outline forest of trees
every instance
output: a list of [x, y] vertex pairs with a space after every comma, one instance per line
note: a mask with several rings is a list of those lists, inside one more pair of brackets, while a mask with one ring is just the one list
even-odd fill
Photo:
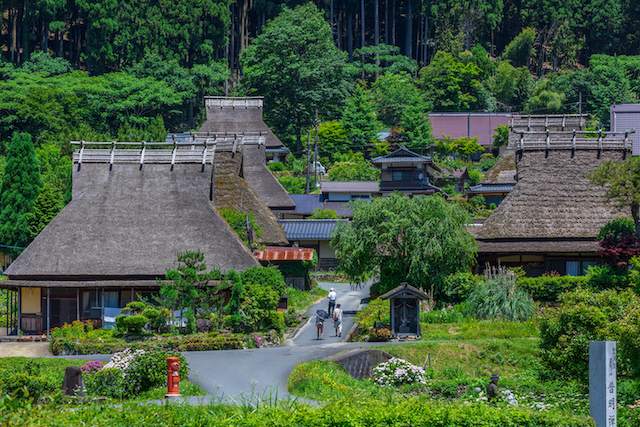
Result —
[[[338, 48], [353, 56], [355, 49], [380, 43], [401, 47], [401, 52], [425, 66], [438, 50], [451, 51], [469, 49], [478, 43], [493, 55], [500, 54], [510, 41], [526, 27], [535, 29], [535, 65], [537, 72], [585, 62], [592, 54], [633, 55], [640, 53], [640, 4], [632, 0], [317, 0], [315, 4], [324, 11]], [[95, 73], [120, 70], [139, 62], [148, 54], [158, 54], [188, 68], [217, 59], [224, 59], [232, 70], [238, 70], [241, 53], [262, 30], [268, 20], [276, 16], [284, 6], [293, 7], [306, 2], [302, 0], [121, 0], [4, 0], [3, 5], [2, 45], [5, 59], [17, 65], [27, 60], [34, 51], [47, 50]]]
[[[0, 193], [0, 244], [24, 246], [70, 198], [70, 140], [164, 140], [167, 133], [197, 129], [204, 115], [202, 98], [206, 95], [264, 95], [266, 121], [295, 154], [288, 165], [277, 165], [280, 180], [292, 193], [305, 189], [303, 150], [316, 128], [320, 160], [330, 167], [329, 179], [372, 179], [376, 172], [366, 158], [387, 152], [392, 141], [422, 152], [431, 147], [455, 168], [481, 149], [475, 140], [433, 142], [427, 114], [432, 111], [522, 111], [532, 113], [590, 113], [590, 127], [608, 127], [610, 104], [640, 100], [640, 6], [629, 0], [362, 0], [358, 1], [178, 0], [13, 0], [2, 2], [0, 81], [0, 176], [5, 182], [28, 164], [37, 187], [16, 212], [5, 212], [2, 200], [11, 200], [18, 188], [6, 186]], [[20, 232], [4, 228], [4, 223], [22, 224]], [[390, 139], [381, 142], [378, 137], [381, 130], [390, 130]], [[478, 175], [492, 163], [488, 160], [474, 171]], [[27, 148], [15, 151], [15, 143]]]

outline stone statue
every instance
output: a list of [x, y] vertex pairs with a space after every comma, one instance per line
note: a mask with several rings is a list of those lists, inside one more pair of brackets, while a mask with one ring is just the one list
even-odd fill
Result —
[[490, 381], [489, 385], [487, 387], [487, 397], [488, 401], [491, 401], [497, 398], [498, 392], [498, 385], [499, 377], [497, 374], [493, 374]]
[[84, 387], [82, 377], [82, 372], [80, 367], [74, 366], [70, 366], [65, 369], [63, 384], [62, 388], [64, 395], [71, 396], [84, 396]]

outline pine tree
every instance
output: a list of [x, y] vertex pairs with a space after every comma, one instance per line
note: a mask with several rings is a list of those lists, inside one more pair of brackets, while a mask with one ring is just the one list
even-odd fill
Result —
[[32, 213], [29, 216], [29, 228], [32, 239], [36, 237], [44, 228], [57, 214], [64, 206], [64, 198], [62, 192], [51, 183], [46, 181], [35, 200]]
[[27, 133], [14, 133], [8, 148], [7, 159], [0, 196], [0, 242], [7, 245], [24, 247], [31, 241], [31, 234], [29, 228], [29, 220], [32, 214], [34, 204], [40, 188], [40, 176], [31, 136]]
[[365, 88], [361, 86], [357, 86], [353, 94], [346, 102], [341, 121], [344, 129], [351, 142], [351, 147], [353, 151], [364, 151], [369, 143], [374, 142], [377, 137], [377, 133], [381, 126], [378, 120], [375, 108], [369, 94]]

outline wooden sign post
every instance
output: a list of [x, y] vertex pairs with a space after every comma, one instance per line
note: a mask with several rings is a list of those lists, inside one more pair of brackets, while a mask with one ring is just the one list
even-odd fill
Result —
[[591, 341], [589, 345], [589, 387], [590, 415], [594, 420], [597, 427], [616, 427], [617, 425], [616, 362], [616, 341]]

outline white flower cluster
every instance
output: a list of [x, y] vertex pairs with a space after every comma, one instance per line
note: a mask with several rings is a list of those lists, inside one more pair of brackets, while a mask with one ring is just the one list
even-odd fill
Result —
[[122, 371], [126, 371], [133, 360], [140, 355], [144, 354], [146, 352], [143, 350], [132, 350], [128, 348], [124, 350], [113, 354], [109, 362], [102, 367], [105, 368], [116, 368]]
[[382, 386], [396, 386], [406, 384], [426, 384], [425, 372], [423, 368], [413, 365], [405, 360], [398, 358], [392, 358], [388, 361], [380, 364], [373, 369], [373, 378], [376, 383]]
[[515, 406], [519, 404], [514, 394], [511, 390], [506, 389], [502, 391], [503, 396], [506, 401], [509, 405]]

